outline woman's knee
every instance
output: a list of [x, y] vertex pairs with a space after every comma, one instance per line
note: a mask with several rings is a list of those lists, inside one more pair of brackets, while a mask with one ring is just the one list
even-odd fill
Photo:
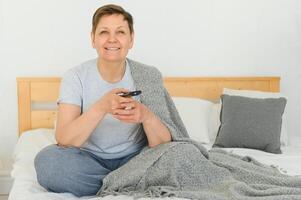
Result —
[[57, 160], [56, 157], [60, 155], [57, 154], [57, 145], [50, 145], [41, 150], [36, 156], [34, 162], [34, 164], [37, 176], [37, 179], [40, 185], [47, 189], [49, 189], [48, 182], [49, 184], [49, 178], [54, 175], [56, 169], [54, 169], [54, 163], [58, 161]]
[[103, 170], [105, 174], [109, 173], [96, 162], [92, 159], [85, 157], [78, 148], [66, 148], [55, 145], [51, 145], [41, 150], [37, 155], [35, 159], [35, 167], [39, 184], [49, 191], [58, 192], [69, 192], [74, 194], [77, 196], [83, 196], [96, 194], [96, 193], [100, 188], [102, 184], [102, 180], [103, 176], [101, 173]]

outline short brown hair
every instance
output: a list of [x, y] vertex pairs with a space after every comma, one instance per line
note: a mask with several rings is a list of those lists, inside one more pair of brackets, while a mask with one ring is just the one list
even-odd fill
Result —
[[125, 21], [126, 20], [128, 22], [129, 30], [130, 28], [130, 33], [132, 33], [134, 32], [133, 25], [133, 18], [130, 13], [126, 11], [120, 6], [112, 4], [108, 4], [101, 7], [96, 10], [93, 16], [92, 23], [92, 33], [95, 33], [96, 29], [97, 26], [101, 18], [102, 17], [106, 15], [120, 14], [123, 15]]

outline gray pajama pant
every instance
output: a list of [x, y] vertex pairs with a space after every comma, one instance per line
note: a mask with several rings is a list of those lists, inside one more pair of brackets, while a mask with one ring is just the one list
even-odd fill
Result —
[[116, 159], [102, 159], [89, 152], [73, 147], [62, 147], [54, 144], [46, 147], [39, 152], [36, 157], [34, 162], [39, 184], [49, 191], [58, 193], [62, 193], [66, 192], [71, 193], [79, 197], [82, 196], [86, 196], [95, 195], [101, 187], [103, 178], [109, 173], [126, 163], [132, 158], [140, 152], [134, 153], [122, 158]]

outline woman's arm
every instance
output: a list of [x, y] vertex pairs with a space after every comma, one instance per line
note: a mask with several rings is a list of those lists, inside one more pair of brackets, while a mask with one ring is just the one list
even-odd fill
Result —
[[90, 108], [86, 113], [80, 114], [81, 110], [80, 106], [70, 104], [60, 103], [58, 110], [58, 116], [56, 132], [56, 139], [59, 144], [65, 146], [72, 146], [79, 147], [83, 145], [89, 137], [90, 135], [107, 113], [112, 113], [112, 108], [120, 108], [120, 103], [130, 102], [133, 100], [129, 98], [124, 98], [115, 94], [122, 92], [127, 92], [127, 90], [118, 88], [120, 89], [114, 89], [105, 95], [98, 101], [93, 105]]
[[56, 131], [56, 139], [59, 145], [80, 147], [88, 138], [99, 122], [101, 121], [105, 114], [105, 112], [97, 109], [97, 105], [92, 106], [90, 110], [80, 115], [80, 107], [75, 105], [69, 104], [60, 104], [58, 110], [58, 117]]
[[169, 142], [171, 141], [171, 135], [168, 129], [167, 128], [155, 114], [150, 111], [149, 110], [150, 113], [148, 119], [146, 120], [142, 123], [148, 140], [148, 143], [149, 147], [154, 147], [159, 144]]

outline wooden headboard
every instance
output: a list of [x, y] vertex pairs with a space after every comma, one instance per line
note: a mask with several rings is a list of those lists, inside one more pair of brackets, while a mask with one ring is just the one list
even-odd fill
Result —
[[[215, 101], [219, 99], [222, 92], [223, 88], [242, 89], [275, 92], [279, 92], [280, 88], [280, 77], [168, 77], [164, 79], [164, 83], [171, 96], [195, 97]], [[17, 78], [18, 96], [18, 114], [19, 135], [24, 131], [37, 128], [53, 128], [56, 115], [56, 108], [50, 109], [34, 109], [32, 105], [35, 103], [56, 102], [59, 94], [60, 77], [43, 77], [25, 78], [21, 77]]]

